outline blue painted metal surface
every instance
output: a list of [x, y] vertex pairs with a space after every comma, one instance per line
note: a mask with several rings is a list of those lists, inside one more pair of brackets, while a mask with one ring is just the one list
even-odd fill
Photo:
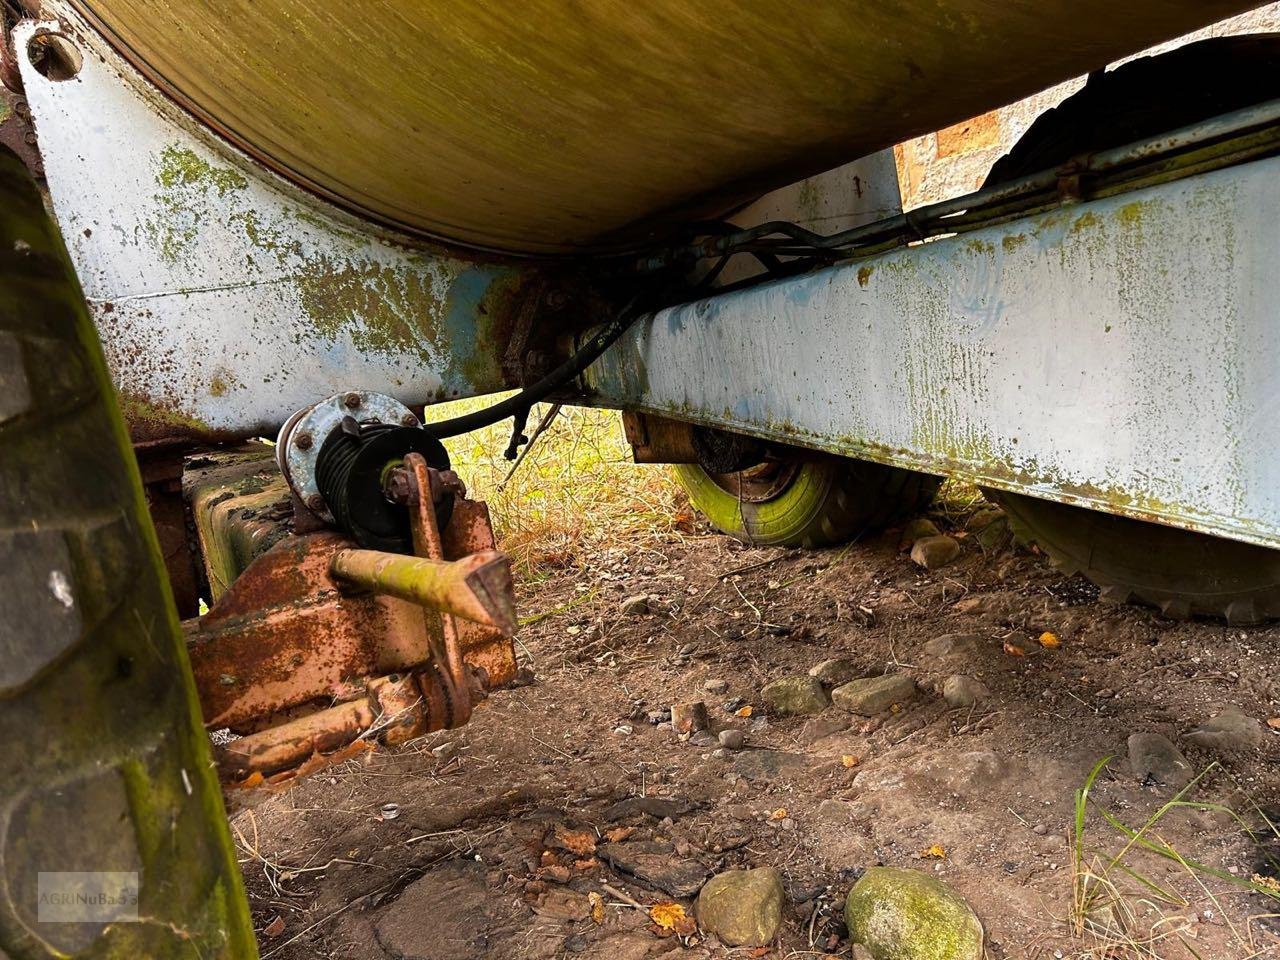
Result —
[[960, 477], [1003, 488], [1272, 546], [1280, 545], [1280, 337], [1275, 305], [1280, 298], [1280, 160], [1272, 158], [919, 245], [793, 279], [666, 310], [635, 327], [588, 373], [598, 400], [797, 444]]

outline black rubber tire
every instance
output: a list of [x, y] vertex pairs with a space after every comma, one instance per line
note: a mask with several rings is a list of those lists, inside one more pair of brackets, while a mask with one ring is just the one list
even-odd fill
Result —
[[[0, 148], [0, 586], [0, 851], [0, 957], [25, 960], [73, 954], [78, 958], [251, 958], [257, 956], [249, 913], [178, 623], [132, 453], [97, 338], [69, 259], [31, 178], [11, 153]], [[38, 919], [38, 873], [69, 871], [138, 873], [137, 921], [44, 923]]]
[[[1119, 602], [1136, 601], [1156, 607], [1171, 618], [1220, 617], [1232, 624], [1249, 624], [1280, 617], [1280, 551], [1007, 492], [987, 491], [987, 495], [1004, 507], [1018, 540], [1037, 544], [1064, 572], [1081, 574], [1102, 588], [1104, 598]], [[1085, 88], [1039, 117], [1007, 155], [994, 165], [985, 185], [993, 185], [1062, 164], [1074, 156], [1128, 143], [1225, 112], [1280, 97], [1280, 34], [1210, 38], [1158, 56], [1141, 58], [1093, 78]]]
[[742, 502], [697, 465], [677, 465], [675, 475], [688, 494], [691, 502], [718, 530], [748, 543], [813, 548], [848, 542], [923, 510], [932, 500], [941, 482], [939, 477], [871, 462], [798, 452], [799, 466], [789, 483], [777, 495], [762, 503]]

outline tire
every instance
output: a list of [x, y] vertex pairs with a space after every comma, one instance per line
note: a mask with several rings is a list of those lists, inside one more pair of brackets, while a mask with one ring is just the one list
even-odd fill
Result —
[[1101, 588], [1103, 599], [1119, 603], [1137, 601], [1157, 608], [1175, 620], [1196, 616], [1221, 617], [1233, 625], [1245, 625], [1280, 617], [1280, 551], [1016, 494], [988, 490], [987, 495], [1003, 506], [1015, 536], [1023, 543], [1036, 543], [1062, 572], [1083, 575]]
[[752, 544], [794, 546], [813, 548], [848, 542], [923, 509], [931, 501], [941, 482], [938, 477], [876, 463], [814, 454], [797, 454], [794, 459], [771, 461], [770, 468], [778, 472], [773, 482], [741, 498], [736, 491], [749, 471], [732, 474], [712, 475], [698, 465], [676, 465], [675, 474], [693, 504], [717, 530]]
[[[1105, 600], [1150, 604], [1176, 620], [1197, 616], [1223, 618], [1230, 624], [1249, 624], [1280, 617], [1280, 551], [1007, 492], [987, 491], [987, 495], [1004, 507], [1017, 539], [1038, 545], [1056, 566], [1069, 573], [1080, 573], [1100, 587]], [[1280, 97], [1280, 34], [1206, 39], [1158, 56], [1139, 59], [1092, 78], [1085, 88], [1037, 119], [1014, 147], [993, 166], [986, 187], [1065, 163], [1071, 157], [1136, 141], [1228, 111]]]
[[[251, 958], [257, 956], [248, 909], [179, 627], [127, 436], [93, 326], [66, 252], [28, 173], [10, 152], [0, 149], [0, 740], [0, 958], [19, 960], [76, 954], [77, 958]], [[61, 923], [39, 921], [39, 872], [120, 872], [139, 876], [136, 922], [107, 923], [108, 917]]]

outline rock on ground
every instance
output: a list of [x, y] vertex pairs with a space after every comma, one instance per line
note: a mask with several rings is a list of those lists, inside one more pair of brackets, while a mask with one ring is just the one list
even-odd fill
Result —
[[1135, 777], [1144, 785], [1160, 784], [1176, 791], [1186, 786], [1194, 777], [1194, 771], [1190, 763], [1169, 739], [1158, 733], [1147, 732], [1130, 735], [1127, 743], [1130, 767]]
[[705, 932], [713, 934], [728, 946], [760, 947], [772, 942], [780, 928], [784, 895], [781, 876], [773, 867], [725, 871], [706, 883], [698, 897], [696, 908], [697, 919]]
[[671, 721], [674, 728], [679, 734], [691, 734], [708, 729], [709, 725], [709, 718], [705, 703], [701, 701], [679, 703], [671, 705]]
[[815, 678], [826, 687], [838, 686], [858, 678], [862, 672], [859, 666], [851, 660], [844, 658], [826, 659], [808, 670], [810, 677]]
[[598, 852], [611, 866], [677, 899], [685, 899], [697, 894], [710, 871], [701, 863], [692, 859], [681, 859], [676, 855], [673, 845], [656, 841], [633, 841], [620, 843], [609, 843], [599, 847]]
[[1186, 741], [1199, 747], [1223, 754], [1255, 749], [1261, 745], [1263, 737], [1262, 730], [1258, 722], [1247, 716], [1235, 707], [1228, 707], [1217, 715], [1203, 722], [1193, 731], [1185, 736]]
[[831, 703], [820, 681], [811, 676], [795, 676], [781, 678], [766, 685], [761, 691], [761, 697], [773, 712], [786, 715], [803, 715], [819, 713]]
[[909, 551], [919, 539], [938, 536], [942, 533], [937, 526], [929, 519], [921, 517], [912, 520], [904, 527], [900, 542], [900, 550]]
[[417, 960], [476, 960], [490, 955], [496, 914], [492, 908], [492, 891], [486, 881], [484, 868], [478, 864], [449, 864], [431, 871], [407, 887], [395, 902], [381, 911], [374, 925], [375, 935], [381, 947], [394, 957], [411, 957]]
[[909, 699], [916, 694], [916, 686], [912, 678], [903, 674], [890, 674], [879, 677], [858, 680], [836, 687], [831, 694], [832, 701], [838, 706], [852, 713], [872, 717], [895, 704]]
[[853, 887], [846, 900], [845, 915], [851, 940], [866, 947], [875, 960], [982, 960], [984, 935], [982, 925], [966, 901], [940, 880], [919, 871], [885, 867], [871, 867]]
[[620, 605], [620, 613], [625, 616], [640, 616], [651, 612], [651, 598], [646, 594], [641, 594], [632, 596], [623, 600]]
[[990, 691], [982, 682], [974, 678], [958, 674], [949, 676], [944, 682], [943, 689], [943, 696], [948, 705], [954, 708], [961, 708], [970, 707], [990, 697]]
[[935, 569], [948, 565], [959, 557], [961, 552], [960, 544], [953, 538], [943, 535], [921, 538], [912, 545], [910, 556], [913, 562], [926, 569]]

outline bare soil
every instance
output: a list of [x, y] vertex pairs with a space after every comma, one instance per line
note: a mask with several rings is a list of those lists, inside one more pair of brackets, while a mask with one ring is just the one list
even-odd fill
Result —
[[[1280, 738], [1265, 722], [1280, 715], [1280, 629], [1170, 622], [1145, 609], [1102, 605], [1087, 582], [1065, 579], [1034, 553], [1010, 548], [984, 555], [958, 516], [934, 516], [965, 545], [960, 561], [924, 572], [901, 551], [896, 530], [841, 550], [803, 552], [745, 546], [702, 529], [605, 548], [520, 589], [525, 625], [517, 639], [532, 682], [494, 695], [466, 728], [337, 764], [281, 792], [233, 791], [228, 800], [265, 958], [662, 958], [851, 956], [842, 919], [843, 897], [864, 868], [882, 863], [933, 871], [967, 898], [985, 926], [992, 958], [1280, 956], [1279, 903], [1241, 887], [1238, 880], [1273, 877], [1280, 790]], [[1168, 735], [1204, 775], [1187, 798], [1224, 807], [1175, 807], [1143, 836], [1174, 851], [1173, 860], [1133, 844], [1110, 874], [1120, 893], [1114, 904], [1100, 897], [1084, 917], [1075, 905], [1074, 798], [1100, 759], [1114, 756], [1092, 788], [1080, 866], [1104, 867], [1128, 842], [1102, 811], [1137, 829], [1173, 792], [1137, 782], [1127, 760], [1126, 738], [1146, 730]], [[778, 941], [765, 950], [729, 949], [701, 933], [675, 934], [652, 922], [646, 908], [675, 899], [693, 915], [693, 892], [704, 877], [727, 868], [764, 865], [781, 870], [789, 899]], [[856, 717], [834, 706], [810, 717], [770, 716], [759, 696], [763, 685], [832, 657], [849, 657], [865, 677], [896, 670], [915, 678], [920, 695], [877, 718]], [[1181, 738], [1205, 719], [1233, 705], [1258, 722], [1262, 746], [1206, 751]], [[661, 721], [666, 707], [704, 700], [714, 731], [688, 740]], [[979, 678], [993, 695], [972, 708], [951, 709], [939, 694], [945, 677], [957, 673]], [[729, 726], [745, 731], [745, 749], [720, 752], [713, 732]], [[648, 613], [623, 614], [624, 599], [648, 594]], [[1041, 646], [1046, 630], [1061, 643]], [[593, 893], [605, 906], [592, 917]]]

